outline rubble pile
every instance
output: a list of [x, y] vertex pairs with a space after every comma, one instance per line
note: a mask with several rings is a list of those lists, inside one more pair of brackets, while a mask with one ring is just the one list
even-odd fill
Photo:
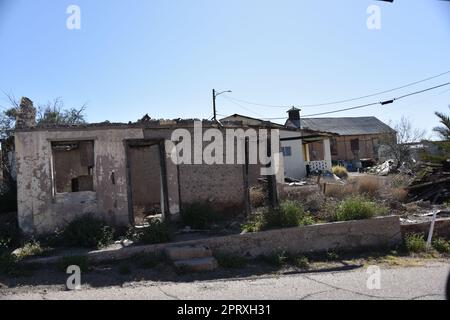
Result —
[[429, 201], [433, 203], [440, 204], [450, 201], [450, 159], [440, 164], [438, 163], [426, 163], [420, 164], [416, 171], [419, 173], [408, 188], [409, 190], [409, 196], [412, 201]]

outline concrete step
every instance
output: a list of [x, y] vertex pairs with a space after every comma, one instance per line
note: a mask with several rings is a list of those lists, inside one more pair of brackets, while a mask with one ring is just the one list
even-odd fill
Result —
[[214, 270], [218, 267], [218, 263], [216, 259], [212, 257], [208, 257], [204, 258], [200, 258], [184, 260], [175, 261], [174, 263], [175, 267], [179, 270], [181, 270], [184, 272], [199, 272], [210, 271]]
[[212, 251], [208, 247], [204, 246], [187, 246], [179, 247], [173, 246], [175, 247], [170, 247], [165, 249], [165, 253], [168, 258], [172, 261], [186, 260], [200, 258], [212, 257]]

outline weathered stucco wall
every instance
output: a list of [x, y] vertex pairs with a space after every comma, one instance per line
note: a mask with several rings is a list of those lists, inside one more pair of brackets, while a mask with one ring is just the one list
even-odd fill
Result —
[[[131, 144], [140, 141], [159, 141], [170, 140], [173, 128], [133, 128], [129, 127], [105, 128], [92, 127], [87, 129], [35, 130], [17, 130], [15, 137], [18, 177], [18, 212], [20, 228], [26, 233], [31, 234], [49, 233], [63, 227], [75, 218], [90, 212], [112, 225], [128, 225], [132, 219], [129, 200], [131, 192], [129, 185], [130, 174], [127, 165]], [[222, 211], [235, 211], [245, 208], [244, 164], [229, 165], [225, 164], [209, 165], [205, 164], [195, 165], [178, 165], [171, 160], [172, 152], [166, 143], [163, 167], [166, 179], [162, 179], [162, 186], [167, 188], [168, 211], [172, 215], [179, 214], [181, 205], [196, 202], [208, 202]], [[94, 152], [95, 164], [93, 169], [94, 191], [59, 193], [55, 192], [55, 186], [53, 176], [52, 142], [94, 141]], [[277, 180], [280, 184], [284, 179], [284, 169], [282, 161]], [[257, 176], [253, 167], [249, 179], [251, 184]], [[137, 197], [141, 199], [145, 198], [145, 190], [141, 190], [140, 194], [135, 192]], [[164, 212], [165, 202], [161, 203]]]
[[[127, 191], [126, 161], [124, 139], [143, 139], [142, 129], [128, 129], [124, 130], [110, 129], [107, 130], [41, 131], [22, 132], [18, 131], [15, 136], [18, 178], [18, 215], [20, 228], [26, 233], [32, 234], [36, 233], [40, 234], [50, 232], [62, 227], [75, 218], [86, 213], [93, 213], [113, 225], [123, 225], [129, 222]], [[51, 141], [70, 141], [72, 140], [94, 140], [95, 165], [94, 170], [94, 182], [95, 192], [87, 192], [54, 194], [52, 179], [52, 158]], [[115, 185], [111, 177], [114, 172]]]

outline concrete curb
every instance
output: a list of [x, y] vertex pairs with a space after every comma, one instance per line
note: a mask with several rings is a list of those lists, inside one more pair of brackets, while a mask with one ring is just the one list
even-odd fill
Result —
[[[207, 246], [214, 252], [219, 252], [229, 253], [251, 257], [272, 253], [278, 251], [285, 251], [291, 253], [307, 253], [331, 250], [354, 250], [364, 248], [390, 247], [400, 244], [402, 240], [400, 225], [400, 220], [398, 216], [389, 216], [363, 220], [331, 223], [300, 227], [274, 230], [221, 237], [211, 238], [174, 243], [169, 243], [153, 245], [123, 247], [82, 253], [78, 251], [76, 255], [86, 255], [92, 262], [101, 262], [127, 259], [141, 253], [160, 253], [169, 247], [194, 246]], [[69, 253], [64, 255], [26, 260], [30, 263], [47, 264], [55, 263], [63, 257], [74, 255]]]

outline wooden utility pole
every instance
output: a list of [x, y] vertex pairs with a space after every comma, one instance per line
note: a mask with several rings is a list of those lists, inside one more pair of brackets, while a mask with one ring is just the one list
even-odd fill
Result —
[[216, 93], [215, 89], [212, 90], [213, 98], [213, 120], [216, 121], [217, 121], [217, 117], [216, 104]]
[[213, 120], [216, 121], [217, 121], [217, 115], [216, 104], [216, 100], [217, 96], [218, 96], [224, 93], [229, 93], [233, 92], [229, 90], [228, 91], [224, 91], [217, 93], [215, 89], [212, 90], [213, 102]]

